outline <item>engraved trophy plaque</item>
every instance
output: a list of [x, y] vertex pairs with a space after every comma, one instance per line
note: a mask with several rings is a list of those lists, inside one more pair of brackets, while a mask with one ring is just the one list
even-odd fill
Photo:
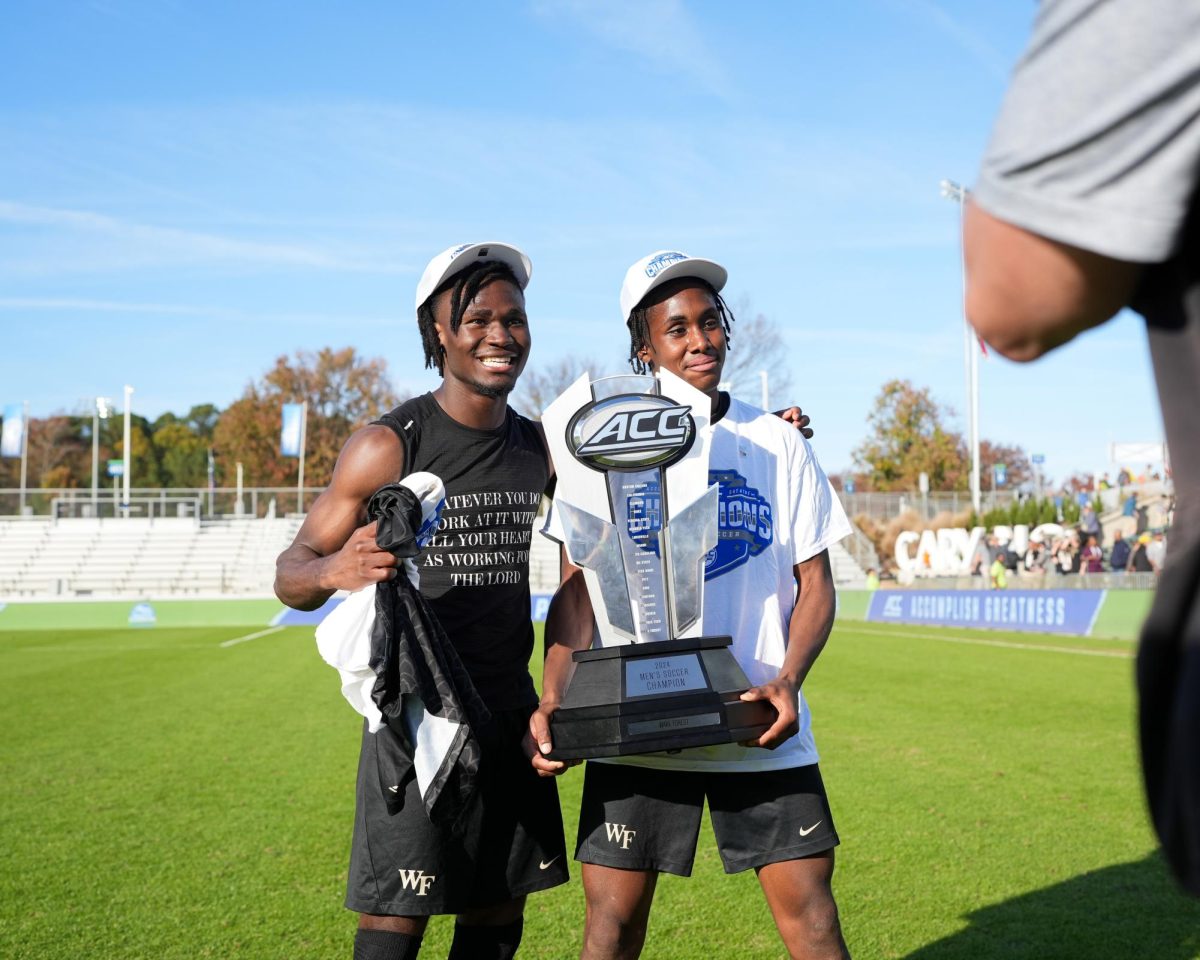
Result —
[[729, 637], [703, 635], [704, 565], [718, 541], [718, 485], [708, 483], [710, 398], [664, 370], [655, 377], [626, 375], [591, 380], [584, 374], [543, 412], [543, 423], [557, 473], [551, 536], [561, 541], [571, 562], [582, 568], [597, 626], [592, 649], [574, 652], [575, 670], [560, 708], [551, 716], [553, 759], [579, 759], [643, 753], [755, 739], [773, 723], [777, 713], [768, 701], [740, 701], [739, 697], [750, 684], [731, 653]]

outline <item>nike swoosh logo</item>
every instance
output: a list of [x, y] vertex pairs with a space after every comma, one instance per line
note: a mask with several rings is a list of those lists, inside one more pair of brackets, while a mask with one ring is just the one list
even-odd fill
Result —
[[548, 869], [555, 861], [561, 857], [561, 854], [548, 861], [543, 861], [539, 862], [539, 869], [544, 870]]
[[799, 835], [803, 837], [807, 836], [815, 830], [823, 821], [818, 821], [808, 828], [799, 828]]

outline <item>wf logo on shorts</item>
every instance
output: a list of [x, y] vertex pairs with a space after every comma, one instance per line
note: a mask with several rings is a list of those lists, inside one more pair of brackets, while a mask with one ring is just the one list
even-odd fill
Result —
[[637, 831], [631, 830], [624, 824], [620, 824], [605, 822], [607, 837], [610, 842], [619, 843], [622, 849], [628, 849], [630, 843], [635, 836]]
[[424, 871], [402, 868], [398, 870], [401, 879], [402, 889], [416, 890], [418, 896], [426, 896], [428, 888], [436, 879], [435, 875], [426, 874]]
[[689, 259], [688, 256], [679, 252], [665, 252], [653, 258], [646, 266], [645, 272], [648, 277], [652, 279], [656, 277], [662, 270], [674, 263]]

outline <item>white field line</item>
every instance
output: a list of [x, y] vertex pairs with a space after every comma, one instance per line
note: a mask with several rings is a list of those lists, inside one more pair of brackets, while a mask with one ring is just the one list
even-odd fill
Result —
[[256, 639], [276, 633], [286, 628], [282, 626], [276, 626], [270, 628], [221, 642], [218, 646], [225, 648], [241, 643]]
[[1037, 644], [1026, 644], [978, 638], [954, 637], [923, 633], [899, 632], [888, 630], [876, 630], [855, 627], [850, 630], [855, 632], [901, 639], [907, 638], [933, 640], [942, 642], [995, 647], [1019, 650], [1027, 650], [1124, 659], [1131, 659], [1135, 654], [1131, 651], [1086, 649]]
[[159, 653], [185, 649], [211, 649], [211, 644], [190, 643], [186, 644], [172, 643], [165, 645], [147, 645], [141, 646], [121, 645], [113, 646], [90, 643], [81, 643], [70, 645], [53, 645], [21, 647], [20, 651], [39, 654], [46, 653], [94, 653], [98, 654], [115, 653]]

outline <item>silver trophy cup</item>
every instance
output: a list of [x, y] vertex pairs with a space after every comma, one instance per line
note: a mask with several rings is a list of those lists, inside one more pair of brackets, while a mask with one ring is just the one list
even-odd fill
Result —
[[767, 701], [740, 701], [749, 682], [730, 651], [731, 637], [703, 635], [704, 565], [718, 538], [718, 485], [708, 483], [710, 398], [664, 370], [656, 376], [581, 377], [545, 410], [542, 419], [558, 476], [549, 535], [561, 541], [571, 562], [582, 569], [595, 616], [596, 633], [591, 650], [574, 652], [575, 670], [560, 708], [551, 716], [553, 759], [577, 759], [642, 753], [755, 739], [774, 722], [776, 711]]

